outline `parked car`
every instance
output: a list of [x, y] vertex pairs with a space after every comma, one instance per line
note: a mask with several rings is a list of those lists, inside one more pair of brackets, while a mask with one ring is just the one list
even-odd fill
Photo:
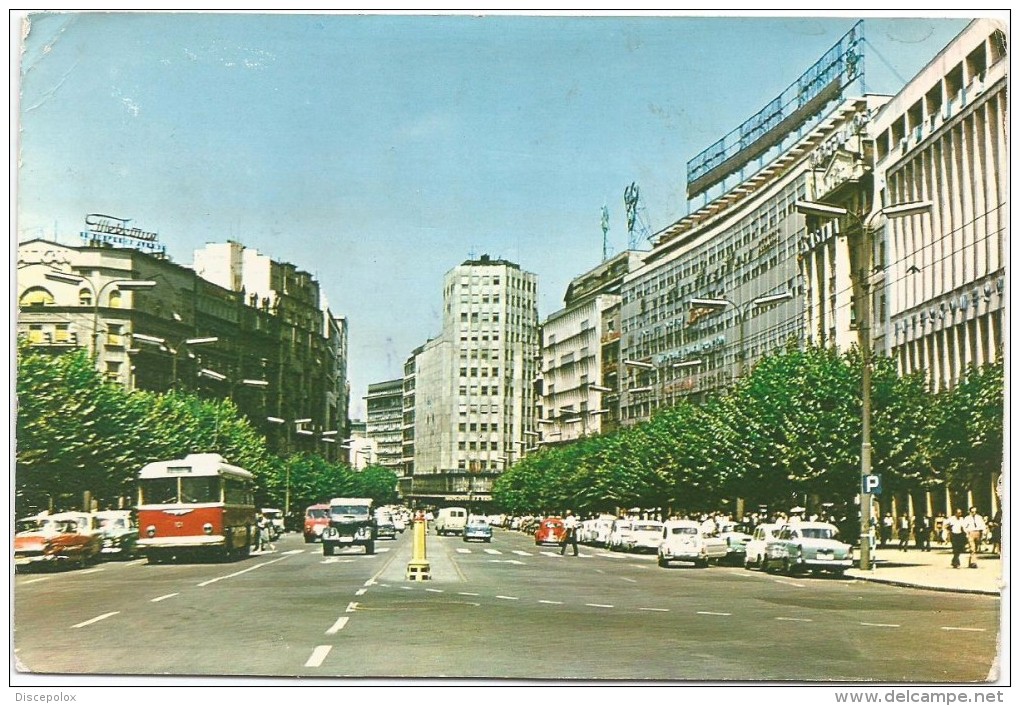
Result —
[[139, 533], [136, 518], [130, 510], [107, 510], [94, 513], [98, 526], [98, 530], [101, 540], [100, 557], [107, 558], [129, 559], [135, 555]]
[[67, 512], [27, 518], [19, 523], [20, 529], [14, 536], [15, 567], [37, 564], [73, 564], [83, 567], [93, 563], [100, 553], [101, 541], [96, 521], [92, 513], [78, 512]]
[[623, 549], [626, 551], [656, 553], [663, 536], [663, 523], [655, 520], [637, 520], [632, 523], [630, 529], [628, 537], [624, 540]]
[[700, 523], [690, 520], [668, 520], [663, 525], [661, 542], [658, 549], [658, 566], [667, 567], [671, 561], [692, 562], [699, 566], [705, 567], [711, 562], [717, 562], [726, 556], [727, 549], [725, 541], [717, 536], [711, 536], [704, 533]]
[[313, 543], [317, 541], [321, 541], [322, 534], [324, 529], [329, 526], [329, 510], [330, 506], [327, 504], [314, 504], [306, 508], [304, 517], [303, 528], [303, 534], [305, 543]]
[[745, 553], [744, 564], [746, 569], [754, 569], [765, 570], [767, 551], [767, 544], [774, 539], [785, 525], [777, 523], [764, 523], [757, 526], [745, 547]]
[[559, 544], [562, 540], [566, 531], [562, 519], [558, 517], [546, 517], [540, 521], [535, 531], [535, 545], [539, 546], [547, 544]]
[[622, 551], [628, 540], [629, 542], [631, 529], [633, 522], [629, 519], [619, 519], [612, 522], [606, 546], [612, 551]]
[[471, 540], [480, 540], [487, 543], [491, 542], [493, 534], [492, 527], [486, 518], [482, 517], [470, 517], [463, 531], [463, 541], [467, 542]]
[[377, 538], [381, 539], [383, 538], [396, 539], [397, 531], [394, 523], [392, 514], [388, 511], [384, 510], [377, 510], [375, 515], [376, 533]]
[[779, 570], [788, 575], [809, 570], [816, 573], [824, 571], [840, 576], [853, 565], [853, 550], [851, 546], [838, 539], [838, 529], [830, 523], [816, 522], [803, 522], [796, 524], [786, 525], [767, 546], [766, 567], [768, 571]]
[[727, 562], [738, 566], [744, 563], [746, 555], [746, 546], [752, 536], [746, 531], [747, 527], [740, 523], [722, 523], [719, 528], [719, 536], [727, 543], [727, 554], [725, 558]]

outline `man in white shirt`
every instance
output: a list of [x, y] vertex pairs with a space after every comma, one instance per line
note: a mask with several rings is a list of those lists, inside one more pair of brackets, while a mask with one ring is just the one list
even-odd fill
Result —
[[967, 539], [967, 534], [964, 524], [965, 520], [962, 510], [957, 508], [954, 516], [946, 519], [944, 526], [952, 547], [953, 556], [951, 564], [953, 568], [960, 568], [960, 555], [965, 551]]
[[577, 518], [573, 514], [571, 510], [567, 510], [566, 515], [563, 522], [565, 530], [561, 543], [561, 550], [560, 554], [564, 556], [568, 543], [572, 545], [574, 556], [578, 556], [578, 548], [576, 535], [579, 524]]
[[969, 568], [977, 568], [976, 557], [983, 534], [986, 530], [986, 524], [982, 516], [978, 514], [976, 507], [971, 507], [969, 514], [963, 521], [963, 527], [966, 534], [969, 547]]

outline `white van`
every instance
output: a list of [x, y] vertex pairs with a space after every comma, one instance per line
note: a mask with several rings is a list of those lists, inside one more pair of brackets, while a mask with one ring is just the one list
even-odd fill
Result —
[[447, 507], [439, 510], [434, 521], [435, 530], [438, 535], [455, 534], [462, 534], [467, 522], [467, 509], [460, 507]]

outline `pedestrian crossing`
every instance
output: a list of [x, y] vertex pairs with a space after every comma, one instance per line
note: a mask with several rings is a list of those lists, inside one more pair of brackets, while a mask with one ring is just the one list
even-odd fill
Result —
[[[498, 555], [511, 554], [523, 557], [527, 557], [536, 556], [536, 552], [529, 552], [522, 550], [501, 550], [493, 548], [483, 548], [482, 552], [489, 555]], [[464, 547], [455, 548], [456, 553], [463, 555], [468, 555], [477, 553], [476, 549]], [[538, 551], [537, 554], [542, 556], [555, 557], [561, 556], [559, 552], [555, 551]], [[592, 554], [579, 553], [578, 557], [583, 558], [592, 558]]]

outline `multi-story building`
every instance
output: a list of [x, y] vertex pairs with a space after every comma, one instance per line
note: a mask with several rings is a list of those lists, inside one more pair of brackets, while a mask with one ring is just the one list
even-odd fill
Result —
[[[854, 142], [824, 144], [815, 154], [816, 172], [805, 211], [813, 214], [803, 254], [808, 291], [808, 329], [819, 341], [844, 346], [844, 337], [857, 332], [876, 353], [894, 357], [902, 373], [925, 372], [932, 390], [954, 386], [968, 366], [991, 362], [1003, 354], [1005, 305], [1005, 245], [1008, 229], [1006, 50], [1002, 26], [990, 20], [974, 20], [899, 92], [869, 114]], [[995, 489], [1000, 469], [988, 469], [989, 487], [968, 489], [969, 496], [954, 505], [976, 504], [993, 515], [999, 505]], [[925, 492], [925, 512], [948, 511], [954, 506], [948, 485], [940, 498]], [[908, 495], [898, 499], [908, 515], [914, 515], [914, 498]], [[854, 306], [858, 295], [865, 306]]]
[[402, 475], [403, 436], [402, 431], [403, 409], [403, 379], [399, 378], [385, 382], [370, 384], [365, 398], [367, 411], [366, 436], [373, 441], [376, 451], [376, 464], [385, 467], [393, 469]]
[[445, 274], [443, 290], [443, 329], [440, 335], [426, 343], [414, 357], [413, 372], [405, 372], [405, 416], [408, 412], [406, 382], [413, 378], [413, 497], [423, 502], [485, 501], [489, 498], [492, 480], [522, 454], [536, 432], [534, 414], [534, 382], [538, 349], [537, 276], [522, 270], [517, 264], [484, 256], [466, 262]]
[[[160, 254], [93, 241], [78, 247], [38, 239], [18, 244], [19, 333], [35, 345], [57, 352], [86, 346], [95, 357], [97, 369], [125, 387], [159, 391], [186, 389], [211, 398], [229, 397], [268, 437], [276, 450], [316, 450], [328, 458], [336, 457], [335, 446], [320, 431], [332, 429], [346, 435], [347, 400], [346, 321], [317, 308], [312, 327], [280, 318], [281, 307], [247, 296], [243, 285], [232, 281], [229, 288], [204, 278]], [[298, 419], [312, 419], [311, 423], [296, 424]]]
[[[614, 364], [619, 356], [614, 354], [613, 346], [619, 346], [619, 329], [611, 312], [619, 312], [620, 290], [624, 276], [640, 264], [641, 256], [637, 251], [625, 251], [571, 281], [564, 299], [564, 307], [546, 318], [542, 324], [540, 426], [541, 441], [551, 443], [570, 441], [586, 435], [601, 433], [615, 419], [608, 417], [614, 410], [618, 392], [614, 368], [608, 381], [604, 358], [608, 354]], [[613, 403], [613, 409], [603, 403]]]
[[364, 420], [350, 420], [350, 436], [341, 447], [346, 453], [346, 460], [353, 469], [361, 470], [371, 465], [376, 465], [378, 461], [377, 448], [377, 442], [368, 435], [368, 422]]

